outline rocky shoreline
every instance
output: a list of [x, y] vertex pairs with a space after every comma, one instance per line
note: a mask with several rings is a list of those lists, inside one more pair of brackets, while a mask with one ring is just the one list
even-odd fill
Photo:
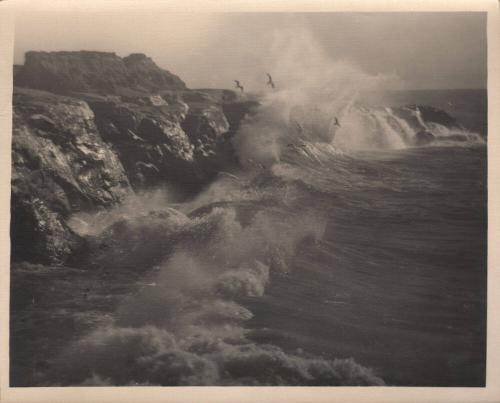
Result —
[[[190, 197], [200, 191], [221, 172], [238, 168], [239, 164], [232, 143], [232, 138], [245, 118], [254, 114], [260, 105], [258, 97], [223, 89], [189, 89], [179, 77], [157, 66], [152, 59], [143, 54], [133, 54], [122, 58], [113, 53], [86, 51], [36, 52], [26, 52], [25, 64], [14, 66], [11, 225], [12, 262], [24, 262], [56, 265], [73, 264], [85, 250], [86, 242], [69, 227], [67, 220], [74, 213], [95, 211], [112, 207], [130, 195], [166, 185], [173, 185], [182, 198]], [[416, 134], [408, 140], [412, 145], [424, 146], [436, 142], [436, 136], [420, 121], [434, 122], [445, 127], [461, 127], [457, 120], [445, 112], [428, 106], [412, 105], [391, 110], [394, 116], [403, 119]], [[446, 137], [455, 141], [467, 141], [467, 136], [460, 134]]]
[[189, 90], [180, 78], [160, 68], [149, 58], [142, 54], [133, 54], [123, 59], [111, 52], [27, 52], [25, 65], [15, 67], [13, 105], [11, 230], [12, 260], [48, 264], [65, 264], [82, 249], [84, 242], [66, 223], [72, 213], [108, 208], [122, 201], [127, 195], [164, 184], [178, 185], [187, 196], [200, 190], [221, 171], [238, 165], [230, 141], [244, 117], [258, 107], [258, 101], [227, 90]]

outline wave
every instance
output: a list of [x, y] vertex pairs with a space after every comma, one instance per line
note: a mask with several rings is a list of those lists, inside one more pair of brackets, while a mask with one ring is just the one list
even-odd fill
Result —
[[220, 328], [216, 331], [203, 329], [195, 330], [180, 340], [169, 332], [158, 327], [146, 326], [141, 328], [119, 327], [111, 327], [97, 330], [71, 347], [61, 359], [59, 378], [66, 384], [78, 384], [88, 386], [123, 385], [167, 385], [171, 386], [192, 385], [298, 385], [311, 386], [326, 385], [330, 386], [343, 385], [357, 386], [366, 385], [383, 385], [383, 381], [370, 370], [359, 365], [351, 359], [339, 359], [329, 360], [309, 358], [286, 353], [273, 345], [257, 345], [246, 340], [240, 329]]
[[[211, 197], [213, 208], [200, 210], [196, 201], [188, 205], [194, 209], [185, 214], [171, 207], [160, 209], [152, 203], [153, 210], [146, 213], [133, 209], [137, 199], [108, 213], [108, 217], [101, 213], [99, 219], [108, 225], [91, 234], [82, 222], [91, 218], [82, 216], [72, 222], [81, 224], [81, 233], [94, 243], [93, 263], [110, 271], [126, 268], [140, 271], [150, 265], [149, 279], [142, 279], [148, 286], [122, 303], [115, 315], [113, 321], [98, 328], [65, 348], [57, 358], [42, 384], [83, 385], [374, 385], [383, 385], [384, 381], [371, 370], [358, 364], [352, 359], [327, 359], [298, 352], [286, 352], [276, 345], [256, 343], [249, 338], [249, 330], [244, 326], [254, 315], [242, 302], [245, 298], [261, 298], [272, 279], [291, 271], [290, 261], [299, 250], [320, 241], [325, 228], [325, 220], [313, 211], [291, 214], [278, 203], [264, 204], [245, 212], [245, 206], [234, 200], [221, 200], [222, 193], [214, 192], [213, 187], [224, 186], [224, 178], [222, 183], [214, 184], [200, 200]], [[112, 244], [103, 251], [97, 244], [104, 241]]]
[[[383, 77], [371, 77], [346, 64], [328, 64], [318, 52], [305, 59], [292, 49], [279, 67], [293, 78], [278, 90], [266, 94], [257, 112], [243, 120], [232, 140], [241, 170], [223, 173], [202, 192], [190, 200], [181, 200], [173, 189], [164, 189], [132, 197], [116, 208], [91, 214], [79, 213], [69, 220], [70, 227], [87, 241], [87, 255], [81, 265], [109, 273], [122, 272], [132, 273], [139, 278], [142, 288], [121, 303], [111, 320], [64, 348], [41, 383], [72, 385], [384, 385], [383, 379], [371, 369], [359, 364], [352, 358], [319, 358], [301, 350], [287, 351], [276, 344], [256, 342], [248, 325], [253, 318], [252, 301], [266, 297], [266, 290], [294, 269], [294, 259], [302, 253], [317, 253], [322, 243], [332, 204], [339, 215], [362, 214], [371, 207], [372, 200], [354, 200], [345, 195], [361, 190], [378, 191], [399, 191], [391, 181], [379, 179], [402, 176], [390, 167], [358, 158], [358, 151], [399, 151], [417, 147], [450, 143], [479, 144], [483, 138], [462, 128], [450, 115], [426, 107], [416, 106], [397, 108], [363, 106], [362, 90], [373, 89], [385, 81]], [[297, 60], [314, 62], [307, 66], [296, 66]]]
[[352, 358], [334, 359], [313, 356], [302, 351], [286, 351], [274, 344], [253, 342], [247, 323], [254, 317], [247, 301], [265, 297], [267, 288], [281, 276], [287, 276], [293, 268], [292, 261], [301, 251], [321, 243], [327, 220], [318, 204], [335, 202], [339, 213], [370, 207], [358, 199], [355, 206], [341, 198], [347, 193], [360, 190], [397, 191], [392, 183], [375, 179], [402, 176], [389, 171], [390, 167], [359, 159], [356, 152], [368, 150], [401, 150], [429, 145], [464, 144], [483, 144], [482, 137], [459, 126], [449, 118], [420, 107], [390, 108], [368, 108], [360, 104], [356, 97], [344, 95], [332, 101], [327, 97], [313, 104], [292, 102], [282, 94], [272, 94], [255, 115], [245, 120], [232, 141], [241, 163], [241, 171], [221, 172], [217, 180], [191, 200], [179, 200], [174, 189], [164, 189], [132, 197], [114, 209], [91, 214], [81, 213], [73, 216], [69, 222], [73, 230], [87, 240], [88, 256], [83, 265], [108, 272], [132, 272], [141, 278], [142, 289], [119, 306], [111, 322], [101, 326], [63, 349], [43, 382], [47, 384], [88, 385], [384, 385], [384, 380], [372, 370], [357, 363]]

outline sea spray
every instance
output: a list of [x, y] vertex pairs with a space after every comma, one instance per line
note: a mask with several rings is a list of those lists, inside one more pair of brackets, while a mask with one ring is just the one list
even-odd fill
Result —
[[[248, 225], [242, 225], [237, 219], [234, 208], [216, 208], [207, 214], [183, 223], [183, 231], [194, 226], [201, 232], [210, 221], [210, 235], [193, 250], [190, 239], [179, 242], [171, 255], [167, 256], [157, 272], [150, 277], [154, 285], [125, 300], [115, 314], [114, 323], [99, 328], [68, 346], [55, 361], [45, 383], [97, 385], [109, 384], [114, 385], [278, 385], [282, 384], [325, 385], [382, 385], [383, 381], [370, 370], [359, 365], [352, 360], [328, 360], [286, 353], [277, 346], [256, 344], [248, 338], [244, 323], [253, 317], [252, 313], [238, 301], [242, 298], [259, 298], [274, 275], [288, 271], [287, 261], [291, 259], [304, 238], [320, 239], [324, 230], [323, 221], [311, 214], [289, 217], [285, 220], [264, 210], [256, 213]], [[146, 244], [129, 234], [129, 249], [149, 248]]]
[[281, 154], [291, 146], [301, 147], [302, 142], [331, 144], [346, 119], [352, 119], [351, 110], [356, 100], [363, 91], [374, 91], [395, 80], [392, 76], [371, 76], [347, 61], [334, 61], [322, 50], [308, 30], [278, 32], [274, 34], [271, 46], [274, 57], [274, 63], [271, 70], [277, 83], [276, 89], [267, 92], [261, 102], [261, 106], [255, 115], [243, 123], [233, 139], [233, 143], [242, 165], [248, 168], [255, 160], [266, 167], [280, 161]]

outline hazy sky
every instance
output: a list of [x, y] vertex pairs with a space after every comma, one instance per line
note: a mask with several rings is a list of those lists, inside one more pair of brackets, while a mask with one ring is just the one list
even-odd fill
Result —
[[314, 13], [296, 14], [274, 13], [174, 14], [144, 11], [137, 13], [107, 13], [25, 12], [18, 15], [16, 23], [15, 63], [22, 63], [26, 50], [88, 50], [111, 51], [123, 56], [136, 52], [146, 53], [159, 65], [178, 75], [191, 87], [232, 87], [235, 78], [254, 86], [270, 70], [279, 63], [279, 54], [285, 48], [299, 42], [304, 46], [304, 51], [295, 51], [295, 57], [308, 57], [309, 48], [314, 48], [332, 62], [349, 62], [370, 75], [395, 75], [405, 88], [486, 88], [486, 15], [481, 13]]

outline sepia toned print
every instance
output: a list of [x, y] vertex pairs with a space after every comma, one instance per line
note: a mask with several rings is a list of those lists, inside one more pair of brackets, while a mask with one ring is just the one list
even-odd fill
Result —
[[[10, 386], [415, 386], [484, 387], [486, 378], [487, 168], [486, 13], [314, 13], [208, 14], [138, 13], [112, 18], [107, 14], [25, 12], [16, 24], [13, 108], [11, 211]], [[39, 35], [31, 35], [34, 26], [46, 27]]]

